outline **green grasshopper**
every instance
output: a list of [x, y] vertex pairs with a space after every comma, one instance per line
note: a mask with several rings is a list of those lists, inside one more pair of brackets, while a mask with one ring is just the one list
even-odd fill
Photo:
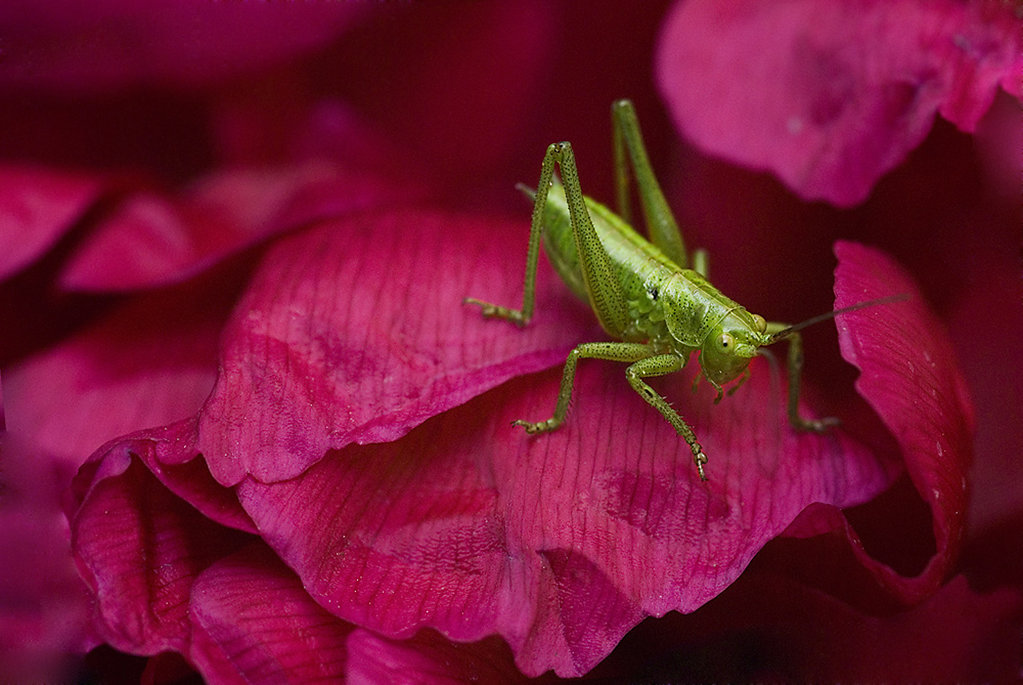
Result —
[[[534, 310], [536, 269], [541, 236], [551, 264], [574, 293], [590, 304], [606, 334], [618, 340], [578, 344], [567, 357], [553, 415], [543, 422], [513, 421], [531, 434], [557, 429], [567, 416], [578, 359], [589, 358], [628, 363], [626, 378], [635, 391], [662, 415], [689, 444], [700, 479], [705, 481], [707, 457], [692, 428], [644, 379], [680, 371], [697, 350], [700, 372], [717, 391], [716, 403], [723, 398], [725, 385], [737, 380], [727, 392], [731, 395], [748, 377], [750, 360], [763, 347], [788, 339], [788, 419], [796, 429], [820, 432], [839, 423], [835, 418], [809, 419], [799, 416], [798, 407], [803, 356], [800, 329], [840, 313], [882, 302], [872, 301], [826, 314], [794, 326], [767, 321], [725, 296], [708, 281], [706, 253], [695, 251], [691, 268], [681, 233], [652, 170], [632, 103], [622, 99], [612, 105], [614, 161], [618, 214], [582, 194], [571, 143], [552, 143], [546, 150], [536, 191], [518, 186], [534, 199], [522, 307], [513, 309], [466, 297], [465, 303], [481, 306], [483, 316], [510, 320], [521, 327], [529, 323]], [[630, 226], [630, 161], [650, 238], [646, 240]], [[560, 168], [561, 182], [554, 175], [556, 165]]]

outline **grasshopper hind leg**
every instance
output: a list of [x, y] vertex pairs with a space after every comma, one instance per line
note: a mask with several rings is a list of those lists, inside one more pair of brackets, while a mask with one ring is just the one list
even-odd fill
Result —
[[[648, 233], [652, 242], [681, 268], [688, 268], [689, 261], [684, 241], [675, 218], [653, 171], [633, 104], [628, 100], [617, 100], [612, 106], [613, 147], [614, 157], [616, 196], [618, 213], [627, 223], [632, 224], [630, 196], [633, 178], [635, 182]], [[630, 177], [630, 163], [632, 172]]]

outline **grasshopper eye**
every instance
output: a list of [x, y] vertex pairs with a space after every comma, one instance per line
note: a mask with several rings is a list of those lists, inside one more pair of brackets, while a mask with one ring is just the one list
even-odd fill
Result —
[[734, 345], [734, 340], [733, 336], [727, 333], [723, 333], [718, 339], [718, 347], [723, 351], [731, 349]]
[[754, 324], [758, 332], [762, 334], [766, 332], [767, 323], [765, 319], [760, 315], [754, 314], [752, 316]]

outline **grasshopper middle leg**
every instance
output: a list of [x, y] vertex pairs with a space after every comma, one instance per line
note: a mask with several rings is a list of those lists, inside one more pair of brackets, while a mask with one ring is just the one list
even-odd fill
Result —
[[692, 429], [659, 393], [645, 382], [644, 378], [669, 374], [678, 371], [684, 366], [685, 360], [677, 354], [657, 354], [650, 345], [639, 343], [617, 342], [594, 342], [579, 345], [570, 352], [563, 369], [562, 379], [553, 416], [545, 421], [535, 422], [516, 420], [512, 424], [524, 427], [529, 434], [553, 430], [563, 423], [569, 407], [578, 361], [583, 358], [588, 358], [624, 362], [632, 362], [626, 371], [628, 381], [635, 391], [649, 404], [659, 411], [686, 441], [690, 447], [701, 480], [706, 480], [704, 469], [707, 458]]
[[484, 316], [507, 319], [520, 326], [528, 324], [534, 312], [536, 272], [547, 199], [556, 166], [560, 169], [568, 206], [573, 236], [592, 306], [603, 328], [613, 336], [619, 338], [626, 325], [627, 307], [621, 285], [615, 277], [609, 256], [601, 243], [591, 220], [580, 185], [573, 151], [570, 142], [552, 143], [547, 149], [543, 162], [534, 200], [523, 292], [523, 301], [520, 309], [514, 309], [467, 297], [463, 302], [480, 306]]

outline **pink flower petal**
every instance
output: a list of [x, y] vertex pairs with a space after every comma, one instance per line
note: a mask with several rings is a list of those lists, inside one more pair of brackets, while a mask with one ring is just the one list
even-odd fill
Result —
[[71, 521], [73, 550], [81, 573], [96, 599], [96, 627], [104, 641], [123, 651], [151, 655], [167, 649], [185, 653], [189, 639], [188, 601], [195, 577], [217, 559], [237, 548], [248, 536], [219, 526], [173, 495], [133, 456], [177, 447], [194, 440], [194, 423], [186, 422], [154, 434], [113, 444], [84, 466], [77, 477], [78, 507]]
[[145, 295], [109, 313], [94, 325], [6, 372], [4, 377], [9, 418], [20, 434], [33, 443], [40, 451], [77, 468], [89, 454], [109, 440], [142, 427], [163, 425], [195, 414], [215, 382], [218, 333], [232, 302], [233, 289], [216, 277], [211, 281], [199, 281], [174, 289]]
[[0, 279], [6, 278], [38, 258], [58, 241], [74, 224], [92, 203], [98, 200], [105, 184], [98, 177], [24, 167], [0, 167], [0, 233]]
[[862, 371], [855, 388], [870, 403], [899, 443], [909, 474], [921, 497], [932, 509], [934, 533], [937, 551], [924, 573], [915, 578], [903, 578], [889, 568], [870, 560], [858, 545], [855, 549], [865, 564], [906, 601], [917, 601], [933, 592], [943, 580], [958, 555], [965, 524], [968, 473], [973, 454], [972, 445], [974, 421], [972, 405], [951, 344], [942, 326], [926, 307], [922, 295], [909, 276], [889, 258], [875, 250], [850, 242], [839, 242], [834, 248], [840, 264], [836, 272], [836, 308], [895, 293], [909, 293], [912, 299], [886, 306], [883, 317], [869, 308], [841, 316], [838, 321], [839, 339], [843, 356]]
[[699, 484], [689, 451], [672, 429], [627, 386], [620, 367], [595, 362], [580, 371], [572, 419], [556, 433], [530, 438], [507, 426], [510, 418], [541, 416], [550, 411], [560, 374], [553, 370], [540, 378], [522, 378], [420, 426], [397, 442], [334, 452], [294, 480], [266, 485], [251, 479], [238, 485], [239, 498], [267, 541], [298, 574], [317, 601], [342, 618], [388, 636], [402, 638], [427, 625], [456, 640], [475, 640], [497, 631], [511, 644], [519, 667], [531, 676], [552, 668], [565, 677], [588, 672], [643, 616], [694, 610], [729, 585], [766, 541], [777, 535], [812, 501], [847, 506], [873, 496], [890, 481], [888, 471], [841, 433], [819, 436], [793, 433], [784, 422], [784, 409], [765, 364], [757, 364], [752, 379], [730, 400], [714, 408], [709, 390], [689, 400], [690, 375], [667, 384], [669, 395], [679, 401], [711, 457], [709, 485]]
[[849, 205], [863, 201], [878, 178], [899, 163], [929, 132], [936, 112], [970, 132], [991, 103], [999, 84], [1018, 96], [1023, 59], [1020, 55], [1022, 22], [1008, 3], [900, 0], [864, 3], [851, 0], [824, 3], [802, 0], [737, 4], [712, 0], [693, 0], [677, 5], [663, 32], [658, 57], [659, 83], [679, 128], [700, 147], [741, 164], [772, 170], [802, 197]]
[[257, 170], [220, 172], [206, 179], [179, 200], [143, 192], [127, 199], [109, 216], [104, 218], [78, 249], [62, 276], [62, 287], [75, 291], [124, 291], [183, 281], [234, 253], [273, 235], [325, 216], [348, 213], [407, 196], [399, 187], [366, 173], [356, 173], [331, 163], [312, 162], [279, 170]]
[[305, 682], [343, 679], [346, 665], [346, 640], [352, 628], [316, 604], [303, 589], [297, 577], [261, 544], [254, 544], [214, 563], [197, 578], [193, 588], [190, 610], [195, 629], [190, 657], [207, 682]]
[[225, 332], [221, 377], [200, 418], [200, 447], [217, 479], [230, 486], [250, 473], [264, 482], [295, 477], [332, 447], [396, 439], [416, 425], [512, 377], [559, 363], [572, 346], [576, 332], [595, 329], [590, 317], [546, 268], [541, 273], [535, 322], [521, 332], [502, 322], [483, 320], [478, 310], [461, 304], [468, 294], [511, 304], [520, 303], [528, 224], [420, 211], [360, 215], [336, 221], [284, 241], [270, 251]]
[[461, 644], [448, 641], [433, 631], [426, 630], [407, 641], [388, 640], [366, 630], [360, 629], [353, 632], [348, 638], [349, 664], [348, 677], [351, 682], [376, 683], [388, 683], [394, 685], [457, 685], [465, 683], [501, 683], [510, 685], [529, 682], [515, 666], [506, 643], [496, 637], [472, 644]]
[[7, 27], [6, 64], [0, 84], [52, 88], [68, 91], [95, 91], [142, 83], [166, 82], [190, 86], [204, 84], [254, 68], [262, 68], [310, 49], [341, 32], [364, 8], [346, 3], [295, 7], [218, 5], [182, 6], [172, 2], [153, 2], [141, 7], [131, 2], [116, 1], [85, 5], [61, 1], [42, 6], [30, 1], [11, 0], [2, 7], [0, 22]]

